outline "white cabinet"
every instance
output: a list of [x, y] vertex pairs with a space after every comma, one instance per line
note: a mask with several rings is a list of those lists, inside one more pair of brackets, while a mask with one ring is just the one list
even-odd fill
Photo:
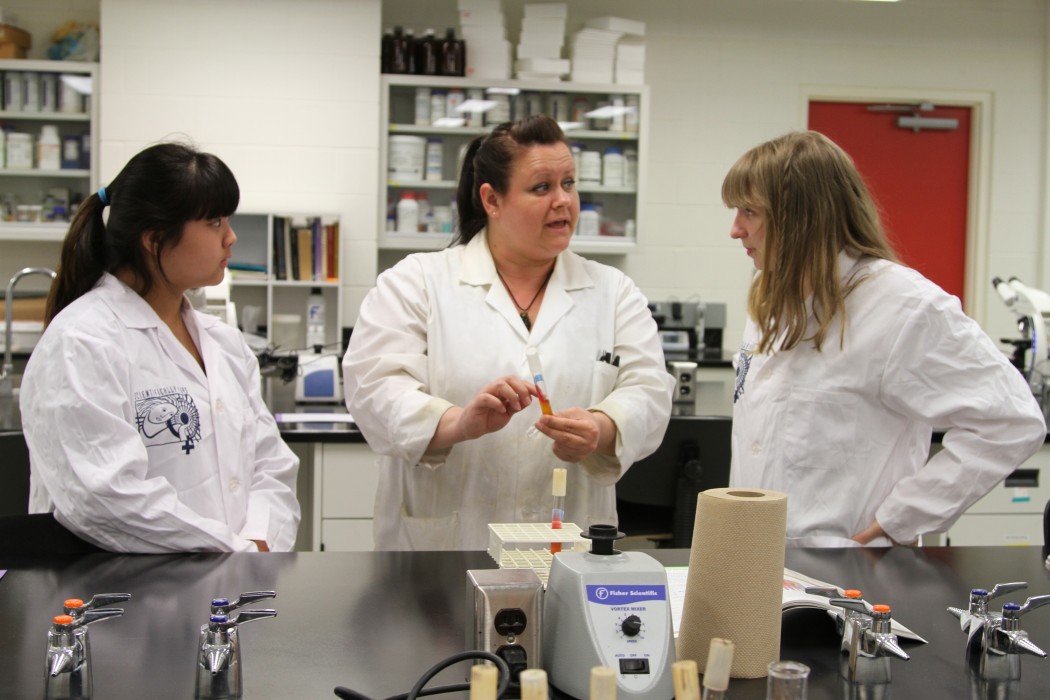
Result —
[[[4, 157], [0, 162], [0, 201], [4, 205], [0, 225], [0, 242], [62, 241], [68, 229], [67, 221], [43, 221], [50, 207], [63, 206], [68, 217], [70, 206], [98, 189], [97, 159], [92, 156], [98, 152], [98, 63], [34, 60], [0, 60], [0, 69], [6, 88], [24, 87], [17, 98], [0, 104], [16, 108], [0, 110], [0, 122], [8, 133], [8, 144], [17, 152], [17, 139], [12, 141], [11, 134], [27, 134], [32, 140], [32, 165], [28, 168], [16, 167], [16, 163]], [[61, 145], [59, 169], [41, 169], [36, 158], [36, 145], [45, 128], [55, 128]], [[46, 90], [53, 111], [41, 111], [41, 99]], [[55, 246], [54, 260], [57, 265], [59, 248]], [[61, 94], [65, 94], [62, 102], [55, 104]]]
[[[448, 226], [442, 226], [443, 216], [435, 217], [435, 232], [390, 232], [388, 222], [404, 192], [424, 193], [430, 208], [443, 214], [455, 199], [461, 152], [473, 138], [488, 133], [497, 123], [535, 113], [556, 114], [575, 150], [578, 148], [582, 154], [577, 160], [577, 181], [582, 205], [592, 204], [600, 208], [604, 233], [615, 233], [620, 235], [576, 236], [571, 247], [581, 253], [622, 254], [634, 249], [638, 233], [644, 231], [644, 213], [641, 205], [645, 180], [645, 159], [648, 91], [646, 86], [569, 84], [568, 82], [490, 81], [447, 77], [384, 75], [382, 79], [380, 175], [386, 186], [381, 191], [378, 217], [380, 250], [433, 250], [447, 247], [452, 235]], [[590, 163], [610, 150], [631, 156], [626, 185], [584, 181], [580, 167], [584, 158]], [[448, 105], [449, 95], [456, 95], [452, 102], [468, 101], [496, 106], [485, 112], [445, 112], [453, 122], [417, 123], [416, 102], [429, 100], [428, 105]], [[429, 146], [441, 152], [439, 172], [436, 168], [426, 177], [426, 148]], [[424, 144], [422, 169], [404, 165], [405, 159], [418, 164], [418, 144]], [[571, 121], [574, 114], [605, 109], [597, 116]], [[442, 125], [452, 123], [468, 114], [466, 125]], [[404, 136], [415, 142], [416, 148], [404, 146]], [[405, 177], [405, 173], [419, 173], [418, 176]]]
[[1024, 545], [1042, 546], [1043, 542], [1043, 512], [1050, 496], [1050, 446], [1045, 445], [1009, 477], [967, 510], [946, 534], [947, 543], [953, 546]]
[[378, 456], [364, 443], [321, 443], [314, 451], [313, 547], [314, 551], [370, 551], [374, 549], [372, 530], [375, 497], [379, 477]]
[[[231, 296], [237, 307], [240, 323], [244, 325], [245, 309], [252, 306], [259, 309], [258, 325], [266, 327], [265, 337], [273, 344], [276, 340], [283, 350], [300, 350], [306, 348], [305, 333], [307, 297], [315, 287], [320, 289], [325, 301], [325, 340], [328, 350], [338, 352], [341, 348], [340, 240], [339, 221], [336, 216], [275, 214], [237, 213], [230, 220], [237, 237], [230, 262]], [[280, 342], [282, 338], [276, 338], [274, 319], [285, 320], [297, 316], [298, 320], [291, 332], [290, 340]], [[293, 261], [303, 264], [302, 271], [296, 266], [294, 275], [290, 271]]]

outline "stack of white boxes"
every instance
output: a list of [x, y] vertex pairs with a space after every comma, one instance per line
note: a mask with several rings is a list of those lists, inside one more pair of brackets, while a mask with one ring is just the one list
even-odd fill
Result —
[[570, 61], [561, 57], [564, 40], [567, 15], [567, 4], [563, 3], [525, 4], [521, 34], [517, 48], [517, 59], [515, 63], [515, 74], [520, 79], [559, 80], [570, 72]]
[[466, 60], [465, 75], [469, 78], [506, 79], [511, 77], [512, 45], [506, 38], [505, 23], [500, 0], [457, 0], [460, 19], [461, 32], [466, 44]]
[[[625, 36], [644, 36], [645, 28], [644, 22], [615, 17], [603, 17], [587, 20], [584, 28], [574, 35], [572, 46], [572, 80], [576, 82], [644, 84], [644, 43], [634, 38], [624, 40]], [[624, 46], [621, 52], [620, 43]]]

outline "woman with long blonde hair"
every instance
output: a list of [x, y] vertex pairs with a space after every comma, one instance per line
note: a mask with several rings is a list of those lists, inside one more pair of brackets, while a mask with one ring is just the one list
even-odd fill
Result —
[[[729, 235], [742, 243], [757, 269], [748, 297], [748, 322], [736, 364], [731, 485], [777, 489], [788, 494], [788, 542], [800, 546], [882, 545], [915, 542], [922, 534], [946, 531], [965, 510], [1041, 447], [1047, 433], [1043, 417], [1025, 380], [978, 324], [963, 313], [959, 300], [898, 261], [881, 225], [877, 207], [850, 157], [831, 140], [816, 132], [794, 132], [752, 148], [733, 165], [723, 182], [722, 201], [737, 212]], [[927, 462], [933, 429], [944, 430], [943, 450]]]

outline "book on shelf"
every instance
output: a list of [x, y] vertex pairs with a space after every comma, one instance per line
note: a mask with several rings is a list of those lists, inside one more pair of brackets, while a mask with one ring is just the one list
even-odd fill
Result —
[[[782, 597], [782, 611], [801, 609], [815, 609], [824, 611], [837, 620], [843, 617], [845, 609], [832, 605], [830, 598], [804, 592], [807, 587], [833, 588], [837, 586], [785, 568], [784, 573]], [[674, 634], [677, 639], [680, 626], [685, 596], [686, 583], [688, 578], [688, 566], [667, 566], [666, 570], [668, 578], [669, 597], [671, 606]], [[897, 619], [891, 619], [892, 632], [902, 639], [926, 643], [925, 639], [907, 627]]]
[[287, 219], [280, 217], [274, 217], [273, 230], [273, 262], [275, 277], [278, 280], [285, 280], [289, 279], [288, 272], [288, 242], [286, 241]]
[[275, 278], [279, 280], [338, 282], [339, 240], [339, 222], [326, 222], [319, 216], [294, 221], [284, 217], [275, 217], [273, 229], [273, 261]]
[[268, 278], [268, 271], [265, 265], [239, 262], [231, 260], [227, 265], [230, 275], [235, 279], [257, 279], [264, 280]]

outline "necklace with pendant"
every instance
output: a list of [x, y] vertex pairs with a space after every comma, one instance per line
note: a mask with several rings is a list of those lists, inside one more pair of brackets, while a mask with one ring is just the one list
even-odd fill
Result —
[[519, 313], [520, 318], [528, 331], [531, 331], [532, 323], [529, 317], [529, 311], [537, 299], [540, 294], [546, 287], [552, 275], [554, 267], [552, 266], [545, 279], [527, 306], [523, 307], [518, 303], [498, 268], [496, 268], [497, 275], [503, 284], [511, 299]]

